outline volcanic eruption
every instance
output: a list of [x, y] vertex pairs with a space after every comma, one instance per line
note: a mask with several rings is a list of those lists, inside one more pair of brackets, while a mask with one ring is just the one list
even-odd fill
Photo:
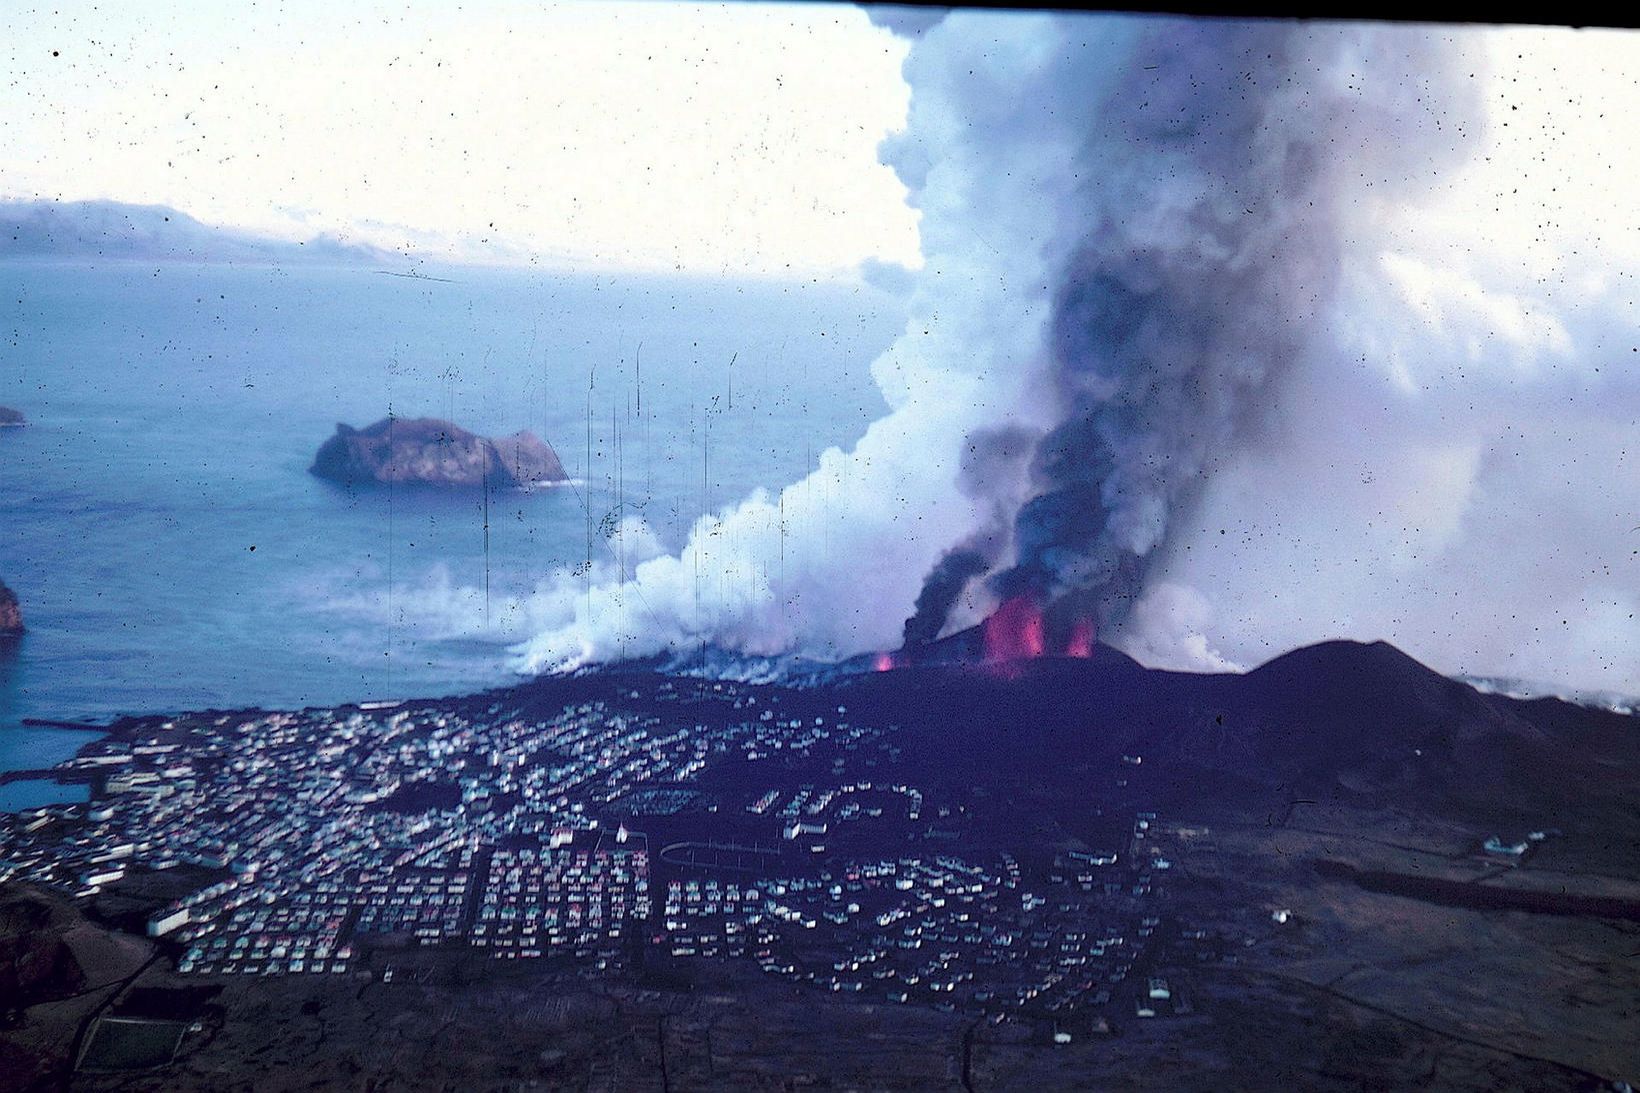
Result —
[[878, 672], [931, 664], [1007, 665], [1045, 657], [1091, 658], [1098, 630], [1092, 618], [1068, 610], [1076, 599], [1068, 597], [1046, 610], [1030, 595], [1023, 594], [1005, 600], [978, 625], [936, 641], [909, 643], [894, 651], [878, 651], [870, 659], [872, 669]]
[[1020, 595], [1006, 601], [982, 623], [984, 657], [989, 661], [1000, 661], [1035, 658], [1042, 655], [1046, 649], [1043, 620], [1040, 608], [1028, 596]]
[[520, 653], [523, 670], [559, 670], [623, 655], [688, 654], [707, 646], [754, 656], [800, 655], [831, 662], [897, 645], [905, 658], [990, 614], [987, 643], [1010, 655], [1086, 655], [1097, 633], [1119, 630], [1213, 472], [1260, 433], [1282, 379], [1323, 344], [1353, 200], [1369, 185], [1377, 195], [1438, 172], [1454, 143], [1436, 129], [1461, 127], [1471, 104], [1451, 77], [1462, 56], [1419, 28], [1222, 22], [963, 12], [918, 19], [903, 73], [912, 90], [907, 126], [880, 149], [918, 210], [925, 268], [917, 278], [904, 333], [871, 367], [890, 409], [848, 451], [829, 449], [804, 481], [700, 518], [680, 552], [644, 560], [633, 572], [560, 579], [541, 595], [542, 630]]
[[[1046, 605], [1049, 616], [1074, 616], [1064, 648], [1090, 649], [1094, 619], [1109, 625], [1123, 621], [1180, 518], [1218, 462], [1258, 427], [1274, 386], [1311, 345], [1338, 276], [1344, 172], [1407, 173], [1413, 156], [1395, 140], [1398, 120], [1428, 109], [1431, 103], [1402, 94], [1402, 78], [1428, 89], [1446, 79], [1445, 64], [1413, 40], [1278, 24], [1242, 25], [1155, 23], [1138, 32], [1128, 57], [1146, 62], [1120, 83], [1087, 80], [1102, 91], [1079, 121], [1076, 181], [1063, 191], [1064, 231], [1073, 238], [1054, 270], [1051, 314], [1038, 367], [1052, 419], [1036, 436], [1023, 491], [1013, 481], [985, 500], [1012, 510], [1011, 561], [993, 570], [966, 546], [945, 555], [929, 574], [906, 634], [938, 634], [963, 590], [952, 585], [987, 574], [988, 592], [1002, 602], [985, 621], [986, 647], [1029, 656], [1042, 647], [1042, 618], [1025, 605]], [[1071, 61], [1066, 75], [1093, 62]]]
[[1047, 612], [1029, 595], [1021, 594], [1006, 600], [981, 623], [983, 658], [990, 663], [1050, 656], [1085, 658], [1091, 657], [1097, 634], [1095, 622], [1087, 616], [1069, 616], [1062, 610]]

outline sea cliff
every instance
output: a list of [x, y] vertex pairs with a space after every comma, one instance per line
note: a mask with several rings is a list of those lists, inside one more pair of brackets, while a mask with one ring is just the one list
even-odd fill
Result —
[[340, 482], [421, 485], [445, 488], [508, 487], [560, 482], [567, 477], [552, 447], [527, 431], [496, 439], [479, 436], [443, 420], [430, 418], [400, 419], [389, 417], [360, 430], [342, 423], [319, 450], [310, 471], [320, 477]]

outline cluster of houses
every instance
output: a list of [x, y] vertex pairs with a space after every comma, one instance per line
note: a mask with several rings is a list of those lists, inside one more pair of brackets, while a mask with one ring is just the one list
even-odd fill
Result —
[[[835, 863], [794, 875], [748, 878], [689, 875], [668, 879], [660, 906], [663, 942], [674, 959], [752, 959], [767, 974], [874, 1001], [930, 1004], [943, 1009], [1067, 1016], [1084, 1008], [1104, 1008], [1159, 937], [1158, 893], [1150, 876], [1158, 860], [1141, 848], [1139, 853], [1104, 852], [1061, 856], [1061, 866], [1029, 883], [1018, 861], [1005, 852], [982, 861], [947, 852]], [[1140, 1005], [1138, 1016], [1155, 1016], [1155, 1004]], [[1157, 1001], [1140, 991], [1142, 1002]]]
[[[609, 968], [641, 948], [670, 960], [748, 960], [767, 974], [860, 998], [998, 1013], [1028, 1011], [1060, 1018], [1134, 997], [1139, 1017], [1166, 1010], [1174, 989], [1150, 972], [1163, 921], [1158, 908], [1172, 863], [1153, 840], [1154, 813], [1138, 812], [1121, 846], [1061, 852], [1047, 869], [965, 840], [965, 806], [929, 800], [927, 789], [871, 768], [891, 749], [881, 729], [851, 723], [844, 706], [785, 708], [776, 693], [717, 682], [666, 682], [648, 692], [577, 702], [545, 713], [498, 701], [391, 703], [283, 713], [209, 714], [146, 722], [103, 738], [64, 768], [96, 784], [92, 801], [0, 818], [0, 876], [16, 875], [87, 898], [123, 885], [130, 870], [189, 877], [186, 893], [154, 910], [148, 932], [179, 944], [179, 970], [206, 975], [336, 975], [357, 966], [365, 951], [382, 946], [462, 946], [505, 960], [563, 957]], [[767, 847], [707, 849], [678, 861], [651, 860], [648, 839], [618, 823], [619, 816], [664, 816], [704, 801], [692, 823], [711, 831], [720, 798], [696, 790], [723, 766], [736, 770], [740, 795], [721, 799], [736, 824], [767, 827]]]
[[621, 958], [625, 939], [642, 935], [642, 926], [650, 917], [648, 850], [643, 836], [628, 836], [622, 828], [612, 838], [607, 833], [588, 842], [546, 848], [498, 849], [491, 855], [487, 876], [470, 934], [471, 944], [508, 959], [561, 955], [595, 959], [605, 966]]
[[[92, 783], [93, 800], [0, 817], [0, 879], [17, 877], [87, 899], [120, 886], [131, 870], [191, 877], [198, 885], [154, 912], [148, 930], [183, 944], [182, 970], [218, 974], [327, 974], [347, 970], [356, 943], [391, 938], [426, 944], [467, 941], [508, 958], [540, 952], [601, 952], [631, 921], [649, 918], [647, 850], [638, 842], [599, 840], [601, 811], [645, 787], [688, 785], [714, 762], [732, 758], [751, 762], [802, 754], [839, 734], [847, 747], [870, 735], [833, 715], [785, 716], [775, 700], [725, 692], [722, 683], [666, 684], [650, 697], [672, 707], [666, 715], [587, 700], [535, 718], [497, 702], [388, 703], [288, 712], [211, 713], [140, 722], [98, 740], [59, 768], [60, 775]], [[702, 721], [686, 713], [703, 695], [731, 714]]]

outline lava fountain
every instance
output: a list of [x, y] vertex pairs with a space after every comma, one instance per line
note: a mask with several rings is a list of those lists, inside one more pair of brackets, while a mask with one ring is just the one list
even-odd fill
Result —
[[1086, 659], [1092, 656], [1096, 636], [1094, 624], [1091, 619], [1081, 618], [1074, 623], [1064, 651], [1067, 657]]
[[1041, 611], [1032, 598], [1026, 595], [1018, 595], [1004, 602], [983, 622], [983, 648], [985, 661], [998, 662], [1041, 657], [1046, 649], [1044, 623]]

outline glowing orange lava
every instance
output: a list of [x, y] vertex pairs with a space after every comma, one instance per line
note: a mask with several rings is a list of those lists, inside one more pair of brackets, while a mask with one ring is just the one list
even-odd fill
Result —
[[875, 670], [879, 672], [885, 672], [893, 669], [895, 665], [893, 655], [888, 652], [880, 652], [876, 655], [875, 664]]
[[1065, 649], [1065, 656], [1076, 658], [1087, 658], [1091, 657], [1095, 640], [1095, 627], [1090, 619], [1078, 619], [1074, 625]]
[[1029, 596], [1020, 595], [1006, 601], [986, 619], [983, 625], [983, 642], [985, 659], [989, 661], [1006, 661], [1039, 657], [1045, 650], [1043, 618], [1038, 607]]

